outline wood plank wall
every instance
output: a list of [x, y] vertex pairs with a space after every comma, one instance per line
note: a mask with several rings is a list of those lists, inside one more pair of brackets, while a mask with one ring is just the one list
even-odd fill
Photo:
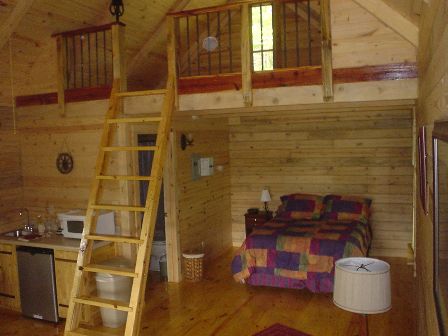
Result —
[[[56, 211], [61, 211], [86, 207], [90, 187], [94, 173], [94, 168], [102, 127], [103, 117], [107, 107], [107, 101], [93, 101], [95, 102], [76, 103], [67, 105], [67, 115], [64, 119], [60, 117], [57, 105], [27, 107], [19, 109], [19, 128], [21, 136], [21, 147], [24, 205], [30, 208], [33, 214], [39, 214], [46, 213], [50, 207], [54, 207]], [[56, 166], [56, 159], [59, 152], [70, 152], [74, 159], [74, 167], [72, 173], [64, 175], [58, 172]]]
[[248, 207], [262, 207], [260, 200], [261, 191], [266, 185], [271, 191], [272, 201], [269, 207], [275, 210], [279, 204], [279, 197], [284, 194], [298, 192], [326, 195], [330, 193], [365, 196], [373, 200], [371, 221], [374, 234], [371, 255], [406, 256], [407, 245], [412, 239], [412, 111], [408, 109], [396, 109], [384, 107], [364, 111], [349, 109], [342, 111], [278, 111], [268, 116], [241, 117], [239, 124], [231, 126], [230, 135], [230, 148], [232, 187], [232, 224], [234, 245], [240, 245], [244, 238], [244, 213]]
[[441, 0], [434, 0], [429, 4], [424, 3], [421, 18], [418, 62], [419, 66], [419, 102], [417, 110], [417, 126], [425, 125], [428, 127], [427, 131], [428, 169], [427, 180], [429, 188], [429, 214], [425, 215], [421, 207], [420, 201], [417, 202], [417, 223], [416, 248], [417, 280], [419, 314], [417, 335], [427, 336], [439, 335], [437, 323], [433, 293], [433, 219], [432, 215], [433, 201], [432, 145], [430, 141], [434, 120], [447, 119], [448, 115], [448, 64], [446, 60], [448, 53], [448, 2]]
[[0, 151], [0, 231], [7, 231], [16, 227], [20, 222], [20, 218], [18, 214], [18, 210], [22, 205], [22, 181], [20, 167], [21, 162], [20, 153], [20, 139], [18, 135], [13, 133], [13, 117], [12, 108], [0, 107], [0, 142], [1, 146]]
[[[17, 141], [17, 152], [21, 147], [24, 205], [30, 208], [33, 218], [38, 214], [46, 214], [52, 206], [58, 212], [66, 210], [86, 207], [102, 128], [103, 117], [107, 107], [107, 101], [88, 102], [67, 104], [67, 116], [61, 119], [56, 105], [25, 107], [19, 109], [20, 148]], [[231, 245], [230, 202], [230, 178], [228, 145], [229, 141], [226, 123], [218, 119], [192, 122], [188, 121], [176, 121], [173, 126], [177, 136], [175, 149], [178, 163], [177, 170], [177, 180], [179, 187], [179, 212], [181, 251], [185, 251], [200, 248], [203, 241], [208, 258], [223, 254]], [[224, 166], [224, 172], [216, 172], [212, 177], [204, 177], [197, 181], [191, 180], [191, 153], [214, 157], [215, 164]], [[57, 154], [62, 151], [69, 151], [74, 156], [74, 169], [70, 174], [64, 175], [57, 172], [55, 164]], [[162, 101], [150, 97], [148, 102], [128, 106], [127, 112], [138, 114], [146, 110], [156, 111]], [[182, 132], [191, 132], [194, 137], [194, 146], [184, 151], [180, 151], [179, 138]], [[112, 181], [106, 187], [108, 192], [104, 194], [112, 204], [120, 202], [120, 191]], [[133, 134], [142, 133], [142, 128], [132, 128]], [[109, 172], [113, 172], [116, 167], [111, 164]], [[154, 132], [147, 128], [143, 131]]]
[[[229, 157], [229, 142], [228, 131], [224, 130], [216, 131], [210, 130], [206, 131], [191, 131], [194, 138], [194, 145], [183, 151], [178, 146], [177, 157], [178, 162], [177, 171], [177, 180], [179, 191], [179, 208], [180, 238], [181, 248], [183, 252], [190, 250], [201, 250], [201, 245], [204, 241], [207, 260], [216, 257], [228, 250], [232, 245], [230, 211], [230, 180]], [[209, 177], [202, 177], [198, 180], [192, 180], [191, 156], [194, 152], [202, 157], [213, 157], [215, 168], [214, 175]], [[177, 144], [180, 144], [180, 134], [177, 132]], [[222, 173], [216, 169], [217, 166], [223, 166]]]

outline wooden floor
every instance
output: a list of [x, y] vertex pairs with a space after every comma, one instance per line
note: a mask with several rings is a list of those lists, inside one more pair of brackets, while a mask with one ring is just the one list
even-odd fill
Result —
[[[151, 282], [147, 292], [147, 306], [144, 313], [141, 335], [162, 336], [172, 335], [187, 336], [218, 335], [223, 336], [249, 336], [275, 323], [281, 323], [314, 336], [341, 336], [358, 335], [359, 325], [359, 317], [335, 307], [330, 294], [314, 294], [304, 290], [295, 290], [245, 286], [234, 282], [230, 273], [231, 252], [212, 265], [207, 265], [205, 278], [202, 282], [174, 284]], [[411, 267], [406, 265], [406, 260], [398, 258], [383, 258], [391, 263], [392, 275], [392, 309], [386, 313], [369, 316], [369, 324], [370, 336], [402, 335], [416, 336], [416, 322], [415, 287]], [[16, 313], [0, 309], [0, 335], [46, 336], [63, 335], [63, 322], [57, 325], [25, 318]]]

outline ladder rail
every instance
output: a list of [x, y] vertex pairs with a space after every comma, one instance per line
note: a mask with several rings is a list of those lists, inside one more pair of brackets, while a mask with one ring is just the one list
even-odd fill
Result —
[[132, 312], [128, 313], [128, 318], [125, 330], [125, 335], [133, 336], [139, 334], [141, 316], [149, 265], [148, 256], [149, 244], [152, 244], [156, 220], [163, 174], [163, 166], [165, 162], [168, 142], [171, 125], [172, 114], [175, 108], [175, 80], [173, 76], [169, 76], [167, 86], [167, 91], [162, 109], [162, 114], [163, 118], [159, 125], [157, 134], [156, 145], [159, 149], [155, 153], [150, 173], [154, 178], [148, 189], [145, 207], [147, 209], [144, 215], [142, 225], [140, 239], [144, 240], [144, 244], [138, 249], [136, 261], [136, 273], [141, 274], [141, 277], [133, 279], [133, 283], [130, 300], [130, 307], [137, 307]]
[[[108, 205], [97, 205], [101, 182], [108, 179], [127, 180], [125, 176], [116, 177], [112, 176], [101, 178], [106, 159], [106, 150], [100, 150], [96, 160], [94, 180], [90, 191], [85, 224], [81, 242], [84, 249], [79, 251], [65, 329], [65, 335], [75, 334], [79, 327], [82, 305], [105, 306], [128, 311], [128, 315], [125, 330], [125, 336], [135, 336], [139, 334], [142, 309], [144, 304], [145, 286], [147, 280], [149, 264], [149, 253], [148, 249], [153, 239], [162, 182], [163, 172], [170, 132], [172, 115], [175, 108], [176, 91], [175, 77], [169, 74], [162, 110], [162, 116], [158, 125], [156, 147], [150, 172], [151, 176], [144, 207], [120, 206], [114, 206], [120, 208], [124, 211], [133, 211], [140, 210], [144, 212], [140, 237], [104, 237], [93, 234], [96, 226], [96, 220], [95, 211], [103, 207], [112, 207]], [[133, 271], [128, 270], [124, 271], [116, 270], [112, 271], [132, 277], [132, 289], [128, 306], [120, 303], [106, 301], [99, 298], [90, 297], [90, 293], [83, 293], [83, 277], [92, 272], [104, 272], [105, 268], [91, 263], [94, 240], [99, 237], [104, 240], [129, 242], [138, 244], [135, 266]], [[117, 113], [119, 107], [118, 100], [126, 95], [117, 95], [120, 82], [116, 80], [113, 87], [104, 123], [103, 131], [100, 142], [100, 149], [106, 147], [111, 139], [111, 128], [115, 123], [110, 121]], [[135, 176], [130, 176], [130, 180], [140, 180]]]
[[[67, 314], [65, 329], [65, 334], [72, 331], [79, 325], [82, 307], [78, 304], [75, 304], [74, 299], [80, 296], [83, 284], [82, 277], [83, 273], [82, 268], [90, 261], [93, 248], [93, 241], [86, 239], [86, 235], [90, 233], [96, 226], [96, 220], [94, 217], [94, 209], [91, 208], [91, 205], [96, 203], [99, 191], [100, 181], [95, 178], [89, 195], [88, 205], [86, 213], [86, 219], [81, 240], [80, 245], [85, 247], [84, 253], [80, 252], [78, 255], [73, 284], [70, 296], [70, 302]], [[100, 148], [108, 143], [110, 138], [110, 125], [107, 121], [115, 116], [117, 108], [118, 102], [117, 96], [115, 95], [118, 91], [120, 86], [120, 80], [116, 79], [113, 83], [111, 94], [109, 101], [109, 106], [104, 121], [103, 130], [100, 142]], [[100, 174], [105, 162], [106, 155], [104, 151], [99, 151], [95, 166], [95, 176]]]

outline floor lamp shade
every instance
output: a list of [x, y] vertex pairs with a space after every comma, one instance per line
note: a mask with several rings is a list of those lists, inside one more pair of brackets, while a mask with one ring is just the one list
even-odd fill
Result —
[[335, 267], [335, 277], [333, 299], [334, 303], [339, 307], [345, 310], [362, 314], [374, 314], [388, 311], [391, 307], [390, 267], [388, 263], [377, 259], [367, 258], [345, 258], [337, 261]]

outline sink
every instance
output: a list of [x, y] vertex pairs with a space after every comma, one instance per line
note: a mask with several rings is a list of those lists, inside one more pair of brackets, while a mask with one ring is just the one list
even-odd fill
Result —
[[14, 230], [12, 231], [6, 232], [2, 234], [3, 236], [10, 237], [17, 237], [15, 238], [26, 236], [34, 234], [31, 232], [20, 230]]

